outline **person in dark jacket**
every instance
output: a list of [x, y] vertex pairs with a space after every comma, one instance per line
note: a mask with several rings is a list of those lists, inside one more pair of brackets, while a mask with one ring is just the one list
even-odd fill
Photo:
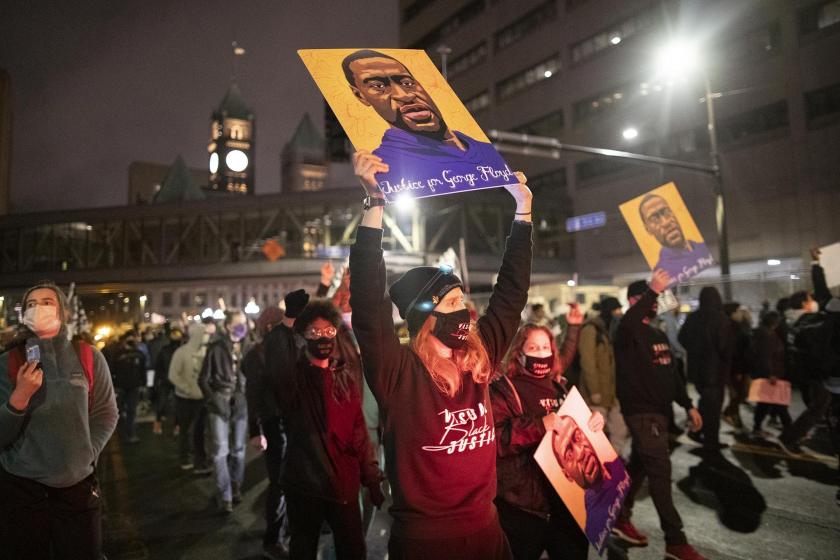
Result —
[[198, 380], [207, 408], [207, 423], [211, 439], [210, 454], [213, 465], [219, 507], [223, 513], [232, 513], [234, 504], [241, 502], [241, 488], [244, 477], [245, 444], [247, 425], [247, 409], [245, 393], [245, 378], [241, 370], [242, 354], [241, 345], [248, 332], [247, 319], [242, 311], [230, 310], [225, 313], [224, 334], [209, 345]]
[[140, 398], [140, 391], [146, 384], [146, 357], [138, 346], [138, 337], [136, 331], [130, 330], [123, 334], [121, 347], [115, 354], [113, 368], [114, 386], [116, 390], [118, 407], [120, 416], [120, 427], [122, 435], [128, 443], [136, 443], [140, 441], [136, 433], [136, 416]]
[[385, 501], [380, 486], [382, 475], [370, 444], [361, 406], [361, 394], [345, 365], [332, 357], [341, 320], [338, 311], [325, 299], [310, 302], [295, 320], [294, 331], [306, 340], [305, 349], [294, 363], [279, 369], [278, 391], [288, 439], [288, 447], [281, 477], [288, 507], [291, 558], [316, 559], [321, 526], [325, 521], [332, 529], [338, 559], [365, 558], [365, 544], [359, 500], [360, 485], [367, 487], [373, 501], [378, 507]]
[[[546, 432], [552, 429], [557, 411], [566, 395], [563, 373], [571, 364], [575, 356], [583, 315], [575, 304], [567, 316], [568, 330], [560, 353], [548, 327], [529, 323], [520, 328], [503, 363], [505, 374], [491, 384], [490, 395], [497, 438], [497, 505], [501, 525], [506, 534], [515, 560], [538, 559], [545, 550], [552, 559], [586, 559], [589, 547], [587, 539], [533, 457]], [[599, 413], [596, 418], [603, 426], [603, 418]]]
[[735, 302], [727, 302], [723, 307], [725, 315], [730, 319], [731, 330], [733, 337], [733, 352], [728, 385], [729, 401], [722, 413], [722, 419], [736, 429], [741, 430], [744, 426], [740, 416], [740, 406], [745, 404], [748, 395], [750, 378], [755, 367], [754, 360], [754, 353], [752, 320], [748, 309]]
[[703, 427], [702, 434], [689, 435], [696, 441], [702, 443], [705, 451], [715, 453], [728, 446], [719, 442], [720, 420], [724, 394], [729, 378], [735, 341], [735, 337], [730, 319], [724, 314], [722, 300], [719, 292], [715, 287], [708, 286], [701, 289], [699, 308], [688, 316], [679, 334], [679, 341], [686, 350], [687, 354], [688, 377], [694, 384], [700, 394], [699, 409], [703, 419]]
[[[393, 518], [388, 555], [393, 560], [437, 558], [442, 559], [484, 558], [490, 560], [508, 560], [512, 555], [493, 503], [496, 492], [496, 438], [488, 384], [518, 328], [521, 313], [527, 301], [532, 253], [531, 196], [522, 174], [516, 174], [519, 184], [506, 187], [516, 201], [516, 214], [492, 296], [485, 314], [473, 325], [463, 299], [462, 283], [449, 267], [417, 267], [406, 272], [386, 293], [385, 266], [381, 247], [384, 199], [375, 175], [389, 170], [379, 157], [362, 150], [353, 155], [355, 171], [368, 195], [365, 212], [350, 254], [352, 324], [361, 350], [364, 374], [380, 408], [387, 470], [394, 501], [389, 512]], [[392, 303], [406, 321], [411, 338], [408, 345], [402, 346], [393, 326]]]
[[280, 472], [286, 446], [286, 439], [279, 407], [267, 381], [265, 366], [266, 362], [265, 341], [267, 334], [276, 326], [281, 324], [284, 317], [283, 312], [276, 306], [269, 306], [259, 317], [256, 322], [256, 329], [260, 340], [243, 356], [242, 369], [246, 379], [246, 394], [250, 443], [259, 452], [264, 453], [268, 482], [265, 504], [266, 531], [263, 536], [263, 552], [265, 557], [274, 559], [288, 557], [288, 521], [285, 501], [280, 483]]
[[672, 283], [666, 272], [656, 270], [649, 285], [643, 280], [632, 283], [626, 292], [630, 307], [619, 324], [615, 342], [617, 393], [625, 419], [632, 437], [632, 454], [627, 469], [631, 482], [621, 515], [612, 531], [616, 536], [633, 546], [647, 546], [648, 540], [630, 521], [636, 496], [646, 477], [649, 482], [649, 491], [665, 534], [666, 558], [673, 560], [705, 560], [687, 541], [681, 519], [673, 504], [668, 425], [673, 401], [685, 409], [693, 430], [700, 430], [703, 422], [701, 415], [693, 406], [675, 366], [666, 334], [650, 325], [650, 321], [657, 316], [657, 296]]
[[[760, 327], [755, 332], [754, 336], [755, 360], [753, 378], [768, 378], [773, 384], [777, 380], [785, 378], [785, 351], [784, 342], [778, 335], [777, 331], [781, 318], [778, 312], [769, 311], [762, 316]], [[787, 428], [791, 423], [791, 417], [788, 411], [788, 406], [758, 402], [755, 407], [753, 427], [753, 435], [757, 437], [766, 437], [767, 435], [762, 429], [763, 422], [768, 414], [775, 414], [781, 419], [783, 427]]]
[[162, 423], [173, 408], [172, 394], [175, 388], [168, 378], [169, 369], [174, 353], [183, 343], [183, 332], [178, 328], [171, 328], [167, 336], [168, 343], [160, 348], [156, 355], [154, 368], [155, 372], [154, 381], [155, 405], [156, 418], [153, 427], [153, 433], [162, 435], [163, 431]]

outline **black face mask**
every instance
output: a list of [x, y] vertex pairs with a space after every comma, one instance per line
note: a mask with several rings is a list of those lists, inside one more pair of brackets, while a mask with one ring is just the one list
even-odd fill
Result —
[[470, 326], [470, 314], [468, 309], [461, 310], [448, 313], [433, 312], [432, 315], [437, 318], [433, 331], [434, 336], [438, 338], [443, 344], [452, 349], [459, 349], [465, 346]]
[[335, 338], [325, 338], [313, 339], [306, 339], [307, 349], [310, 355], [315, 358], [321, 360], [328, 358], [332, 354], [335, 344]]
[[554, 363], [554, 355], [552, 354], [546, 357], [537, 357], [524, 355], [524, 367], [528, 374], [534, 377], [542, 378], [549, 374]]

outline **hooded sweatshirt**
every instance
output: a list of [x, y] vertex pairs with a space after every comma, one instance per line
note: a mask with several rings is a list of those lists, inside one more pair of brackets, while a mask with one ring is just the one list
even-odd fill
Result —
[[188, 329], [189, 339], [186, 343], [175, 351], [170, 364], [168, 376], [170, 381], [174, 386], [176, 396], [186, 399], [195, 400], [200, 400], [204, 398], [198, 383], [198, 379], [206, 352], [207, 346], [203, 344], [204, 324], [196, 323], [190, 325]]
[[26, 410], [19, 414], [9, 408], [8, 400], [13, 390], [8, 373], [8, 353], [0, 354], [0, 455], [0, 467], [11, 474], [57, 488], [69, 487], [81, 481], [93, 473], [95, 462], [116, 427], [118, 412], [109, 368], [102, 354], [94, 348], [94, 384], [90, 410], [87, 376], [72, 344], [67, 337], [66, 327], [62, 326], [58, 334], [52, 338], [40, 339], [34, 336], [27, 339], [26, 346], [37, 345], [40, 350], [43, 373], [43, 386], [33, 395]]

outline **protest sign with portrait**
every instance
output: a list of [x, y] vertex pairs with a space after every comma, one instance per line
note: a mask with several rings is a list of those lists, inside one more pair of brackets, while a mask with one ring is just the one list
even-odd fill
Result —
[[665, 269], [671, 279], [671, 285], [688, 280], [714, 264], [714, 260], [700, 232], [674, 183], [667, 183], [620, 205], [620, 210], [643, 254], [651, 270]]
[[388, 172], [375, 174], [381, 189], [390, 202], [403, 197], [420, 198], [517, 184], [515, 176], [424, 51], [401, 49], [308, 49], [297, 51], [356, 149], [371, 151], [390, 167]]
[[612, 447], [603, 431], [594, 432], [588, 427], [592, 412], [574, 386], [557, 412], [557, 417], [553, 429], [547, 432], [537, 449], [534, 457], [569, 511], [600, 555], [605, 549], [609, 535], [618, 518], [630, 485], [630, 479], [623, 462]]

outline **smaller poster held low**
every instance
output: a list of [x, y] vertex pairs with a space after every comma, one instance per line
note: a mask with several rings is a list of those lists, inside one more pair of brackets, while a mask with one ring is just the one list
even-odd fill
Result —
[[592, 413], [575, 386], [573, 387], [557, 412], [557, 418], [553, 429], [547, 432], [533, 456], [570, 512], [599, 554], [603, 554], [609, 535], [621, 512], [625, 497], [630, 487], [630, 478], [625, 469], [623, 462], [612, 447], [603, 431], [592, 431], [588, 424]]

